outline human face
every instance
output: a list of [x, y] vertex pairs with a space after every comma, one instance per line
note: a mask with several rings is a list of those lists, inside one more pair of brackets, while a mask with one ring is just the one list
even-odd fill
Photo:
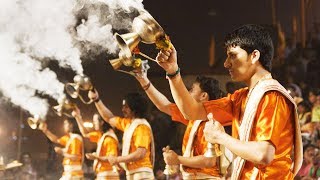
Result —
[[309, 100], [311, 104], [314, 104], [316, 101], [317, 100], [317, 96], [311, 92], [309, 92]]
[[196, 82], [194, 84], [193, 82], [191, 89], [190, 88], [189, 93], [197, 102], [201, 102], [201, 98], [202, 100], [201, 96], [203, 96], [203, 93], [200, 87], [200, 84]]
[[227, 57], [224, 63], [224, 67], [228, 69], [232, 80], [237, 82], [241, 81], [245, 82], [249, 81], [251, 77], [253, 74], [253, 69], [251, 61], [251, 56], [243, 49], [238, 46], [232, 46], [227, 49]]
[[296, 95], [295, 90], [291, 88], [288, 88], [287, 90], [291, 97], [295, 97]]
[[302, 105], [298, 105], [297, 108], [298, 113], [301, 114], [305, 113], [306, 112], [306, 108]]
[[304, 154], [304, 158], [310, 162], [312, 162], [312, 159], [314, 159], [316, 152], [315, 153], [315, 148], [311, 147], [309, 147], [305, 150]]
[[94, 114], [93, 117], [93, 126], [96, 131], [100, 130], [100, 124], [99, 115], [98, 114]]
[[70, 124], [68, 120], [64, 120], [64, 126], [63, 126], [65, 134], [66, 133], [70, 133], [72, 130], [72, 124]]
[[123, 116], [126, 118], [133, 118], [134, 117], [134, 113], [133, 112], [130, 108], [125, 100], [123, 100], [122, 107]]
[[24, 154], [22, 157], [23, 164], [30, 164], [31, 162], [31, 158], [28, 154]]

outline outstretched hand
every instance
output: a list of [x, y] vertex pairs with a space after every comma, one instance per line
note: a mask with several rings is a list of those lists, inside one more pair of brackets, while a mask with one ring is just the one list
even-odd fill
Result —
[[156, 59], [158, 63], [168, 74], [172, 74], [176, 72], [178, 69], [177, 58], [177, 54], [176, 50], [174, 46], [172, 46], [172, 48], [168, 50], [161, 50], [158, 54], [156, 58]]
[[76, 108], [75, 106], [72, 112], [72, 116], [74, 117], [77, 117], [81, 115], [80, 109], [76, 106]]
[[111, 166], [112, 164], [112, 166], [118, 164], [117, 157], [115, 156], [108, 156], [107, 158]]
[[88, 98], [91, 100], [95, 100], [99, 98], [99, 95], [96, 89], [92, 89], [94, 90], [90, 90], [88, 93]]
[[41, 124], [40, 122], [39, 128], [42, 132], [46, 132], [47, 130], [47, 123], [46, 122], [42, 122]]
[[179, 158], [178, 160], [178, 155], [172, 150], [170, 150], [168, 146], [167, 147], [162, 149], [163, 150], [163, 154], [164, 160], [167, 165], [179, 165], [180, 163]]
[[97, 157], [95, 153], [86, 153], [85, 155], [87, 159], [92, 160], [98, 159], [97, 158]]

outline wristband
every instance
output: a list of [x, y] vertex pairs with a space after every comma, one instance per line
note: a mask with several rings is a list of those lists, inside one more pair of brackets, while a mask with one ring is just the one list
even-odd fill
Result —
[[170, 74], [166, 72], [166, 76], [171, 79], [172, 78], [179, 74], [180, 73], [180, 69], [179, 66], [175, 73]]
[[144, 91], [148, 90], [151, 85], [151, 84], [150, 80], [146, 85], [145, 85], [141, 87], [145, 90]]
[[100, 101], [100, 98], [99, 97], [94, 100], [92, 100], [96, 103]]

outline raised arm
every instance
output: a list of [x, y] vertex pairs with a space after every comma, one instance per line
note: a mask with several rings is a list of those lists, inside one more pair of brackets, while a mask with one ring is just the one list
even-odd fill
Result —
[[84, 137], [89, 138], [89, 134], [87, 133], [89, 133], [85, 127], [84, 128], [84, 124], [81, 114], [80, 109], [76, 107], [72, 113], [72, 116], [75, 118], [81, 133], [83, 136]]
[[58, 144], [58, 137], [49, 130], [48, 131], [47, 125], [48, 124], [44, 122], [42, 123], [41, 124], [39, 128], [47, 137], [48, 139], [54, 143]]
[[202, 103], [197, 102], [194, 98], [192, 98], [183, 82], [182, 78], [180, 74], [180, 70], [177, 63], [177, 53], [174, 47], [173, 48], [167, 51], [162, 51], [158, 53], [157, 59], [158, 63], [166, 72], [167, 73], [171, 91], [173, 98], [179, 109], [185, 118], [186, 119], [194, 120], [197, 119], [206, 119], [206, 112], [202, 104]]
[[147, 72], [137, 71], [136, 72], [136, 78], [142, 87], [145, 91], [149, 98], [158, 109], [163, 112], [169, 115], [171, 115], [170, 106], [170, 104], [172, 104], [163, 94], [156, 89], [150, 81], [147, 76]]
[[95, 105], [99, 113], [104, 120], [104, 121], [108, 122], [111, 126], [115, 127], [116, 123], [113, 119], [114, 115], [104, 104], [100, 99], [99, 96], [98, 92], [95, 90], [91, 91], [89, 91], [88, 96], [89, 98], [95, 102]]

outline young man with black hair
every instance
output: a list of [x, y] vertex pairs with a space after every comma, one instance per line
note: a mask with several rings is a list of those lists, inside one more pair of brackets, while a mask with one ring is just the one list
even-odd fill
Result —
[[[224, 65], [229, 71], [231, 77], [234, 81], [247, 83], [248, 88], [243, 88], [224, 98], [201, 103], [198, 102], [191, 97], [184, 85], [180, 74], [180, 70], [177, 63], [177, 54], [174, 47], [167, 51], [160, 51], [157, 57], [159, 64], [167, 73], [168, 78], [172, 94], [179, 109], [186, 119], [207, 119], [208, 114], [213, 113], [208, 118], [212, 119], [206, 125], [204, 132], [205, 137], [207, 141], [223, 145], [234, 153], [232, 179], [293, 179], [302, 165], [302, 145], [300, 128], [297, 116], [295, 103], [284, 87], [271, 77], [271, 61], [273, 57], [273, 44], [269, 34], [264, 28], [258, 25], [245, 25], [230, 33], [226, 38], [225, 45], [227, 52], [227, 56]], [[232, 122], [232, 137], [221, 130], [221, 124]], [[229, 116], [230, 118], [220, 118], [219, 115]], [[291, 159], [292, 151], [295, 156]]]
[[100, 99], [97, 91], [89, 91], [88, 97], [93, 100], [94, 100], [96, 107], [102, 118], [112, 126], [118, 129], [124, 133], [123, 137], [122, 156], [109, 156], [108, 159], [111, 165], [120, 164], [126, 171], [127, 180], [154, 179], [153, 169], [154, 159], [154, 143], [152, 130], [149, 123], [145, 120], [147, 109], [147, 102], [145, 98], [141, 95], [137, 93], [131, 93], [126, 95], [123, 101], [122, 107], [123, 117], [115, 116], [103, 103]]
[[[182, 115], [175, 104], [171, 102], [160, 92], [153, 86], [147, 76], [147, 71], [136, 71], [136, 78], [150, 99], [159, 110], [171, 116], [173, 121], [179, 122], [187, 126], [183, 139], [182, 148], [183, 156], [178, 155], [173, 151], [169, 153], [164, 152], [164, 159], [167, 165], [173, 166], [176, 165], [180, 165], [180, 169], [183, 177], [183, 179], [204, 179], [217, 178], [221, 176], [218, 164], [217, 157], [205, 157], [204, 155], [207, 150], [207, 141], [204, 140], [203, 131], [206, 121], [200, 120], [186, 120]], [[216, 99], [221, 98], [222, 92], [219, 86], [219, 82], [215, 79], [202, 76], [198, 76], [189, 91], [190, 95], [198, 102], [204, 102]]]
[[106, 122], [102, 120], [99, 114], [95, 113], [92, 121], [94, 129], [93, 131], [88, 131], [85, 127], [82, 118], [81, 114], [80, 109], [76, 108], [72, 113], [72, 116], [74, 116], [78, 124], [81, 133], [83, 137], [87, 138], [92, 142], [97, 143], [97, 148], [95, 153], [86, 153], [86, 157], [91, 160], [94, 160], [93, 169], [96, 174], [96, 180], [103, 180], [110, 179], [115, 180], [119, 179], [119, 174], [116, 166], [113, 166], [109, 163], [108, 158], [110, 156], [118, 156], [118, 139], [111, 126]]
[[54, 134], [47, 128], [47, 125], [44, 121], [40, 126], [40, 130], [54, 143], [59, 144], [65, 148], [55, 147], [54, 151], [59, 154], [60, 154], [64, 157], [63, 162], [64, 171], [62, 176], [59, 180], [64, 180], [83, 179], [83, 173], [82, 166], [84, 159], [84, 146], [82, 136], [79, 135], [80, 133], [76, 123], [76, 119], [70, 118], [64, 120], [63, 126], [65, 133], [65, 135], [59, 138]]

